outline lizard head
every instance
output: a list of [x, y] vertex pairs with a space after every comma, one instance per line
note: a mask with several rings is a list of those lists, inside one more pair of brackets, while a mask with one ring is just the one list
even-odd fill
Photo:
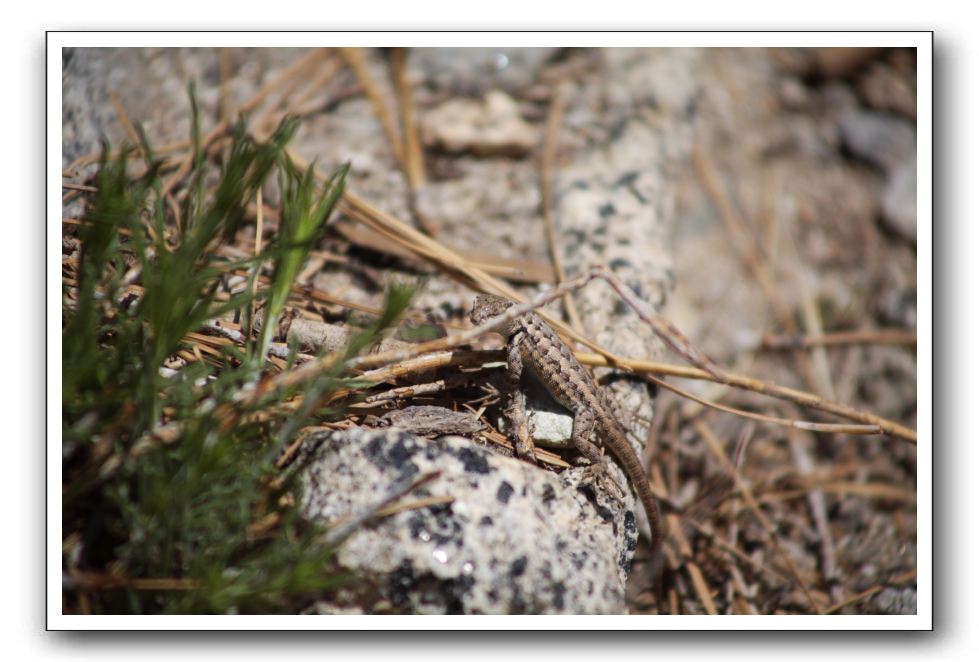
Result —
[[480, 294], [475, 298], [473, 308], [470, 315], [470, 319], [474, 325], [479, 325], [494, 317], [501, 315], [514, 304], [510, 300], [496, 295], [486, 294]]

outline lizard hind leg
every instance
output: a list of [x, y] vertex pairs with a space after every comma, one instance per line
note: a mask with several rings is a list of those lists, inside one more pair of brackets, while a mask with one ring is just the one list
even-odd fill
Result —
[[[647, 420], [635, 413], [625, 411], [611, 386], [605, 385], [599, 388], [600, 397], [603, 403], [617, 421], [623, 422], [630, 421], [639, 421], [647, 428], [652, 425], [652, 420]], [[626, 435], [639, 444], [640, 448], [644, 447], [646, 443], [645, 439], [639, 438], [633, 428], [632, 424], [622, 426]]]
[[622, 487], [615, 479], [609, 467], [608, 460], [600, 448], [595, 444], [591, 442], [589, 438], [595, 426], [595, 417], [589, 410], [581, 410], [575, 416], [572, 433], [572, 440], [576, 449], [590, 461], [591, 465], [585, 471], [595, 483], [603, 486], [615, 498], [620, 501], [624, 498], [626, 493]]

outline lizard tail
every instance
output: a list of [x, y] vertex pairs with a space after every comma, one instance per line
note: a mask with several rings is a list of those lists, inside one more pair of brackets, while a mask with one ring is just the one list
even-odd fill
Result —
[[639, 459], [634, 454], [630, 453], [619, 459], [636, 490], [645, 511], [650, 528], [651, 548], [653, 555], [658, 554], [662, 543], [662, 521], [656, 497], [653, 493]]

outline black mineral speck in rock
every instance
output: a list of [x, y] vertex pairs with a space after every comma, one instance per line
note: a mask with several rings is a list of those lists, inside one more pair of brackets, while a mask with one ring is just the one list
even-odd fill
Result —
[[604, 219], [608, 218], [616, 213], [616, 207], [611, 203], [605, 203], [599, 207], [598, 212], [600, 216]]
[[507, 504], [509, 500], [514, 493], [514, 487], [505, 481], [503, 481], [500, 486], [497, 492], [497, 500], [504, 504]]
[[517, 577], [522, 576], [528, 566], [528, 560], [526, 556], [520, 556], [512, 562], [510, 569], [510, 576]]
[[483, 454], [471, 449], [465, 448], [458, 450], [455, 454], [463, 463], [466, 471], [475, 473], [484, 474], [490, 473], [490, 466], [486, 458]]
[[560, 583], [555, 583], [552, 587], [554, 594], [552, 602], [553, 606], [558, 610], [562, 610], [564, 608], [565, 600], [565, 594], [567, 590], [566, 586]]

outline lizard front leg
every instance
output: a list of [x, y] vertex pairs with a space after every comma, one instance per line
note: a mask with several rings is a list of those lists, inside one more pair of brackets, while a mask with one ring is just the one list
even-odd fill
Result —
[[529, 431], [529, 426], [526, 408], [526, 396], [520, 387], [520, 380], [524, 367], [523, 359], [520, 352], [519, 338], [514, 338], [509, 344], [507, 350], [507, 378], [510, 395], [509, 405], [504, 411], [511, 428], [511, 436], [517, 456], [533, 464], [537, 463], [534, 454], [534, 444]]

